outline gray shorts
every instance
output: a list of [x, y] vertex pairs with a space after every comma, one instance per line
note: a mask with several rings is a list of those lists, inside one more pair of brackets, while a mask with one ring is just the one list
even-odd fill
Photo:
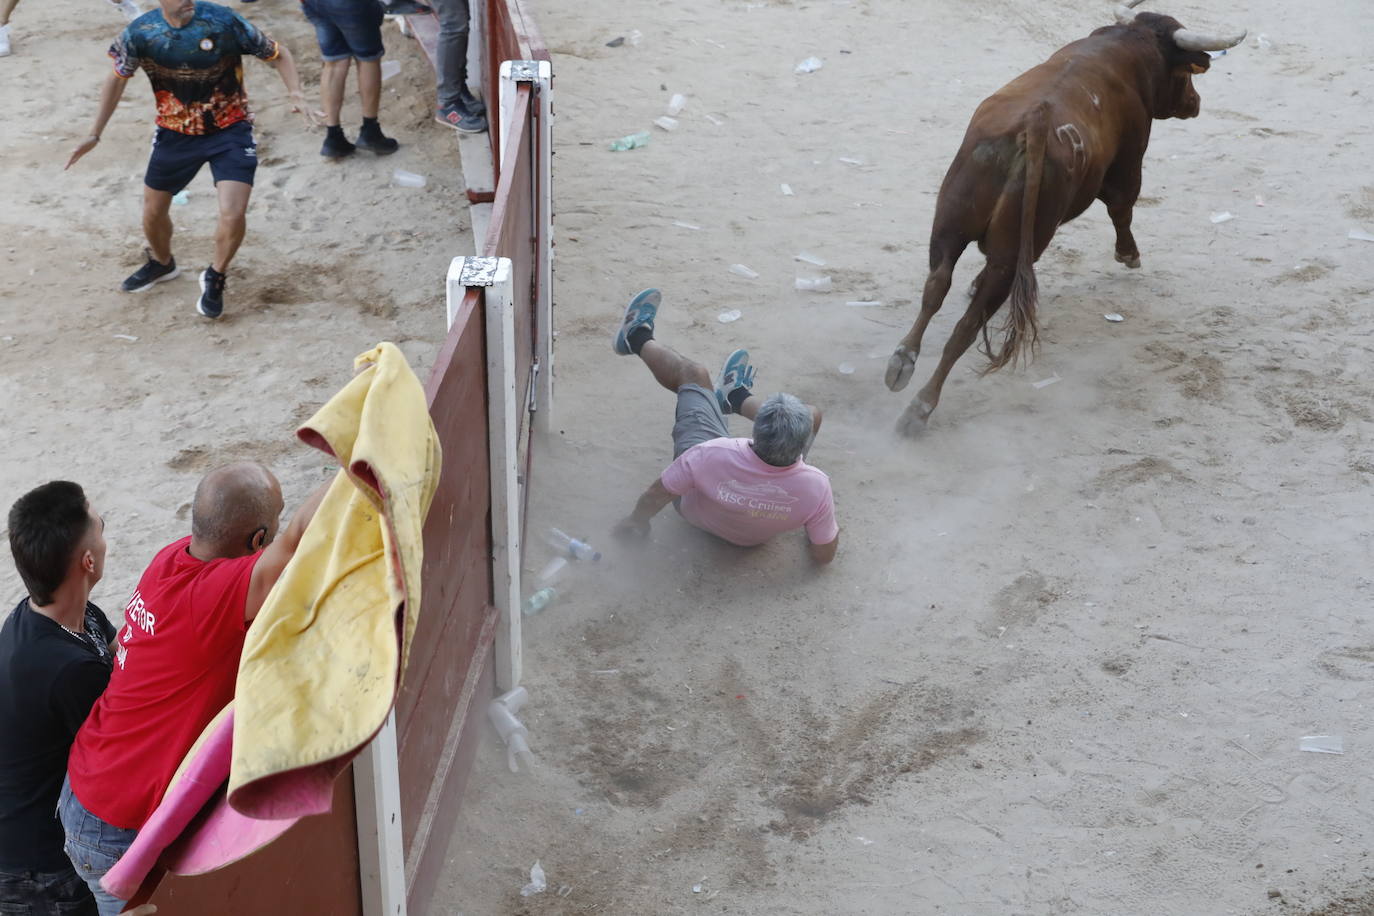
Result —
[[672, 432], [674, 459], [693, 446], [715, 439], [730, 436], [726, 419], [721, 410], [714, 391], [689, 383], [678, 389], [675, 422]]

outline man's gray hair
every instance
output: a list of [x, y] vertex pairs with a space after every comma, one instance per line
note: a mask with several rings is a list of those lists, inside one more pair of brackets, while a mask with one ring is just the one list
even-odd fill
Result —
[[813, 419], [810, 409], [794, 395], [780, 392], [768, 398], [760, 408], [754, 421], [753, 436], [753, 448], [758, 458], [771, 465], [781, 467], [790, 466], [800, 458], [812, 435]]

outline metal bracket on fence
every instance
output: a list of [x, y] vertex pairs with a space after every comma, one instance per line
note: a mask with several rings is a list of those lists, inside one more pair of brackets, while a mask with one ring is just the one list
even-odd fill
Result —
[[536, 60], [512, 60], [505, 62], [509, 69], [508, 79], [518, 82], [537, 82], [540, 78], [540, 66], [543, 62]]
[[468, 257], [462, 259], [463, 262], [459, 277], [459, 283], [465, 287], [491, 287], [496, 281], [502, 258], [494, 257]]
[[537, 401], [538, 381], [540, 369], [540, 362], [537, 357], [533, 359], [531, 367], [531, 376], [527, 394], [527, 413], [534, 414], [538, 411]]

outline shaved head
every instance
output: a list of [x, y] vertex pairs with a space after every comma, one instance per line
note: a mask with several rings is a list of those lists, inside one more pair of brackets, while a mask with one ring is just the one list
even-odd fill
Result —
[[[283, 502], [279, 482], [267, 468], [257, 462], [239, 462], [215, 469], [204, 476], [197, 487], [192, 508], [193, 553], [199, 556], [228, 557], [243, 556], [270, 542], [276, 533]], [[254, 546], [255, 537], [262, 531], [261, 542]]]

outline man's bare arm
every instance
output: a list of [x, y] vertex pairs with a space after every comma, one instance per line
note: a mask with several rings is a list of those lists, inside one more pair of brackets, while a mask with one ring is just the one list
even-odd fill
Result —
[[836, 555], [839, 541], [839, 535], [837, 531], [836, 536], [830, 543], [822, 544], [808, 543], [809, 552], [812, 559], [817, 565], [824, 565], [830, 563]]
[[111, 69], [101, 87], [98, 111], [90, 133], [74, 151], [64, 169], [68, 169], [99, 143], [102, 133], [124, 93], [127, 80]]
[[264, 551], [255, 564], [251, 576], [244, 614], [245, 622], [250, 623], [257, 615], [271, 590], [298, 548], [304, 533], [333, 480], [320, 485], [295, 512], [288, 525]]
[[319, 120], [316, 114], [305, 101], [293, 56], [286, 45], [278, 42], [278, 56], [269, 62], [277, 71], [286, 89], [294, 110], [300, 112], [310, 127], [318, 126]]
[[676, 497], [663, 484], [661, 478], [657, 478], [640, 496], [631, 515], [617, 525], [615, 532], [620, 535], [648, 535], [651, 519]]

